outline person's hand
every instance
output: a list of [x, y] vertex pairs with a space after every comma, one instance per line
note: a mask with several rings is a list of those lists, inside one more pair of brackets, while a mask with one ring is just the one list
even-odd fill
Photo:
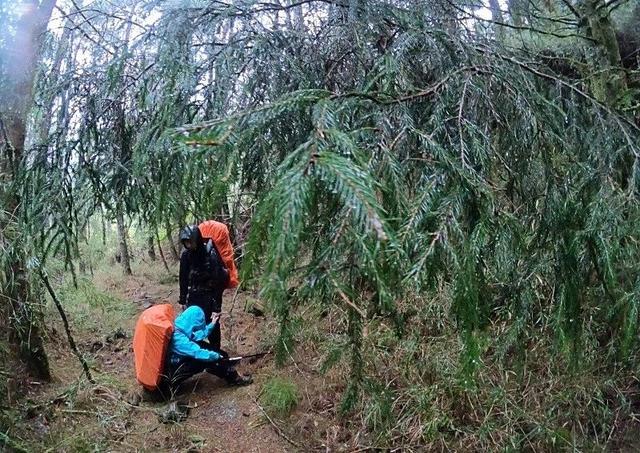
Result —
[[211, 316], [211, 322], [214, 324], [218, 322], [220, 317], [220, 313], [216, 312], [213, 312]]

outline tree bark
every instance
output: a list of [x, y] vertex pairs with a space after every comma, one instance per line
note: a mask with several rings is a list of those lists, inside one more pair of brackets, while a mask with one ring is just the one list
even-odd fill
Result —
[[508, 10], [511, 17], [512, 23], [517, 26], [523, 26], [525, 23], [525, 18], [529, 20], [530, 10], [530, 6], [529, 2], [532, 0], [508, 0]]
[[[500, 23], [504, 23], [504, 19], [500, 5], [499, 0], [489, 0], [489, 5], [492, 16], [492, 21]], [[504, 38], [504, 29], [502, 25], [494, 24], [493, 28], [494, 28], [496, 34], [496, 38], [501, 42]]]
[[349, 0], [348, 15], [348, 20], [349, 22], [353, 22], [357, 20], [359, 16], [360, 0]]
[[170, 269], [166, 261], [166, 259], [163, 250], [161, 246], [161, 242], [157, 230], [155, 235], [157, 243], [157, 244], [160, 255], [164, 266], [168, 273], [170, 273]]
[[105, 211], [103, 206], [100, 206], [100, 210], [101, 228], [102, 236], [101, 240], [103, 246], [106, 246], [106, 242], [107, 230], [106, 224]]
[[153, 261], [156, 261], [157, 259], [155, 251], [154, 240], [154, 239], [153, 235], [149, 235], [147, 243], [148, 243], [148, 254], [149, 258]]
[[31, 300], [26, 270], [23, 265], [25, 257], [21, 256], [16, 259], [11, 267], [14, 279], [12, 285], [3, 288], [3, 292], [10, 301], [9, 324], [10, 328], [9, 341], [17, 347], [19, 358], [27, 367], [29, 373], [39, 379], [47, 380], [51, 378], [48, 359], [45, 349], [41, 331], [42, 319], [42, 314], [36, 303]]
[[131, 270], [129, 253], [127, 241], [127, 232], [126, 228], [123, 214], [121, 208], [118, 208], [118, 211], [116, 215], [116, 219], [118, 235], [119, 252], [123, 269], [124, 275], [132, 275], [132, 270]]
[[[124, 103], [119, 101], [113, 104], [113, 119], [116, 139], [120, 142], [113, 149], [113, 159], [118, 168], [115, 175], [114, 188], [116, 219], [120, 260], [125, 275], [132, 275], [130, 261], [129, 248], [127, 242], [127, 231], [124, 219], [125, 200], [129, 178], [132, 154], [132, 130], [127, 124], [127, 120]], [[130, 20], [126, 27], [124, 41], [121, 54], [115, 64], [116, 70], [120, 83], [115, 86], [124, 85], [125, 58], [128, 48], [132, 24]]]
[[586, 34], [593, 39], [589, 56], [593, 67], [591, 77], [591, 90], [593, 95], [602, 102], [611, 105], [615, 105], [627, 88], [626, 74], [623, 66], [618, 42], [616, 38], [616, 31], [608, 9], [602, 6], [600, 0], [584, 0], [580, 5], [586, 27]]
[[25, 244], [30, 239], [21, 237], [20, 214], [21, 200], [17, 190], [10, 187], [16, 178], [24, 157], [27, 118], [32, 101], [32, 91], [42, 40], [56, 0], [45, 0], [40, 4], [35, 1], [24, 1], [24, 12], [16, 24], [14, 36], [8, 40], [4, 55], [0, 55], [0, 61], [4, 61], [6, 79], [0, 91], [0, 117], [2, 133], [0, 137], [0, 181], [6, 184], [0, 184], [0, 199], [5, 200], [4, 210], [12, 214], [0, 220], [0, 243], [7, 256], [5, 272], [13, 277], [2, 282], [2, 293], [10, 303], [4, 305], [5, 309], [3, 314], [9, 322], [10, 340], [19, 348], [19, 355], [33, 375], [42, 379], [50, 379], [50, 374], [48, 361], [43, 345], [40, 326], [42, 316], [37, 304], [32, 303], [30, 287], [26, 271], [24, 250], [20, 250], [20, 244]]
[[298, 30], [304, 30], [305, 26], [304, 19], [304, 5], [300, 5], [295, 8], [295, 25]]
[[[40, 100], [41, 107], [34, 110], [36, 124], [33, 130], [37, 137], [36, 144], [42, 146], [47, 146], [53, 115], [53, 106], [56, 93], [45, 93]], [[63, 32], [58, 43], [54, 56], [50, 71], [46, 77], [48, 86], [55, 86], [59, 79], [61, 66], [64, 58], [69, 52], [69, 48], [72, 32], [72, 26], [67, 19], [63, 28]], [[40, 77], [45, 78], [44, 74]]]
[[165, 230], [167, 237], [167, 241], [168, 241], [171, 254], [175, 261], [179, 261], [179, 256], [174, 242], [170, 225], [169, 221], [165, 222]]

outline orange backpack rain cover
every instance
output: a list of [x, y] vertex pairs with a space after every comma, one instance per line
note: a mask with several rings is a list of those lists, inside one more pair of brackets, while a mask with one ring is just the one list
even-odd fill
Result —
[[202, 236], [205, 239], [212, 239], [226, 267], [229, 272], [229, 282], [226, 288], [234, 288], [239, 285], [238, 272], [234, 260], [234, 255], [233, 246], [231, 242], [228, 227], [223, 223], [212, 220], [207, 220], [198, 225]]
[[149, 308], [142, 313], [137, 322], [133, 339], [133, 345], [136, 377], [139, 383], [149, 390], [157, 389], [163, 370], [165, 357], [174, 329], [173, 323], [175, 318], [175, 313], [171, 304], [161, 304]]

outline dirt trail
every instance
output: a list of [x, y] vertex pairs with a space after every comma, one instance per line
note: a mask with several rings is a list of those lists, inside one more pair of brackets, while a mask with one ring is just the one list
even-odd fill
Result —
[[[255, 383], [246, 387], [228, 387], [222, 380], [204, 373], [188, 381], [178, 399], [189, 404], [190, 410], [187, 420], [179, 423], [166, 424], [159, 422], [158, 413], [166, 409], [167, 404], [143, 401], [136, 405], [132, 398], [140, 389], [135, 380], [133, 369], [132, 335], [137, 315], [145, 308], [155, 303], [166, 303], [177, 299], [177, 283], [158, 284], [142, 275], [103, 283], [105, 291], [112, 291], [134, 306], [135, 315], [128, 319], [120, 329], [106, 335], [74, 330], [83, 351], [92, 352], [94, 373], [99, 385], [92, 388], [83, 383], [82, 388], [70, 404], [64, 397], [56, 403], [55, 398], [77, 380], [81, 370], [76, 360], [70, 353], [61, 334], [54, 334], [50, 351], [54, 382], [43, 389], [35, 387], [31, 396], [38, 401], [48, 400], [45, 414], [38, 414], [32, 419], [31, 433], [53, 447], [51, 451], [80, 451], [98, 440], [104, 451], [249, 452], [288, 452], [299, 450], [284, 439], [266, 419], [257, 403], [260, 388], [272, 369], [270, 358], [263, 358], [252, 364], [243, 364], [238, 368], [241, 373], [252, 373]], [[231, 320], [229, 314], [235, 290], [225, 292], [223, 306], [222, 347], [233, 354], [249, 353], [260, 350], [265, 324], [264, 318], [245, 313], [243, 309], [248, 294], [239, 292]], [[62, 332], [54, 321], [53, 326], [58, 332]], [[77, 438], [68, 441], [69, 435]]]

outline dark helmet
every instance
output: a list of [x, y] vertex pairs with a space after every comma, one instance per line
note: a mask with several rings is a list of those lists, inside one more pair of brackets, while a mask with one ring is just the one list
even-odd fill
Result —
[[181, 230], [179, 237], [181, 243], [187, 248], [187, 243], [191, 243], [194, 249], [199, 248], [202, 244], [202, 236], [200, 231], [197, 225], [189, 225]]

